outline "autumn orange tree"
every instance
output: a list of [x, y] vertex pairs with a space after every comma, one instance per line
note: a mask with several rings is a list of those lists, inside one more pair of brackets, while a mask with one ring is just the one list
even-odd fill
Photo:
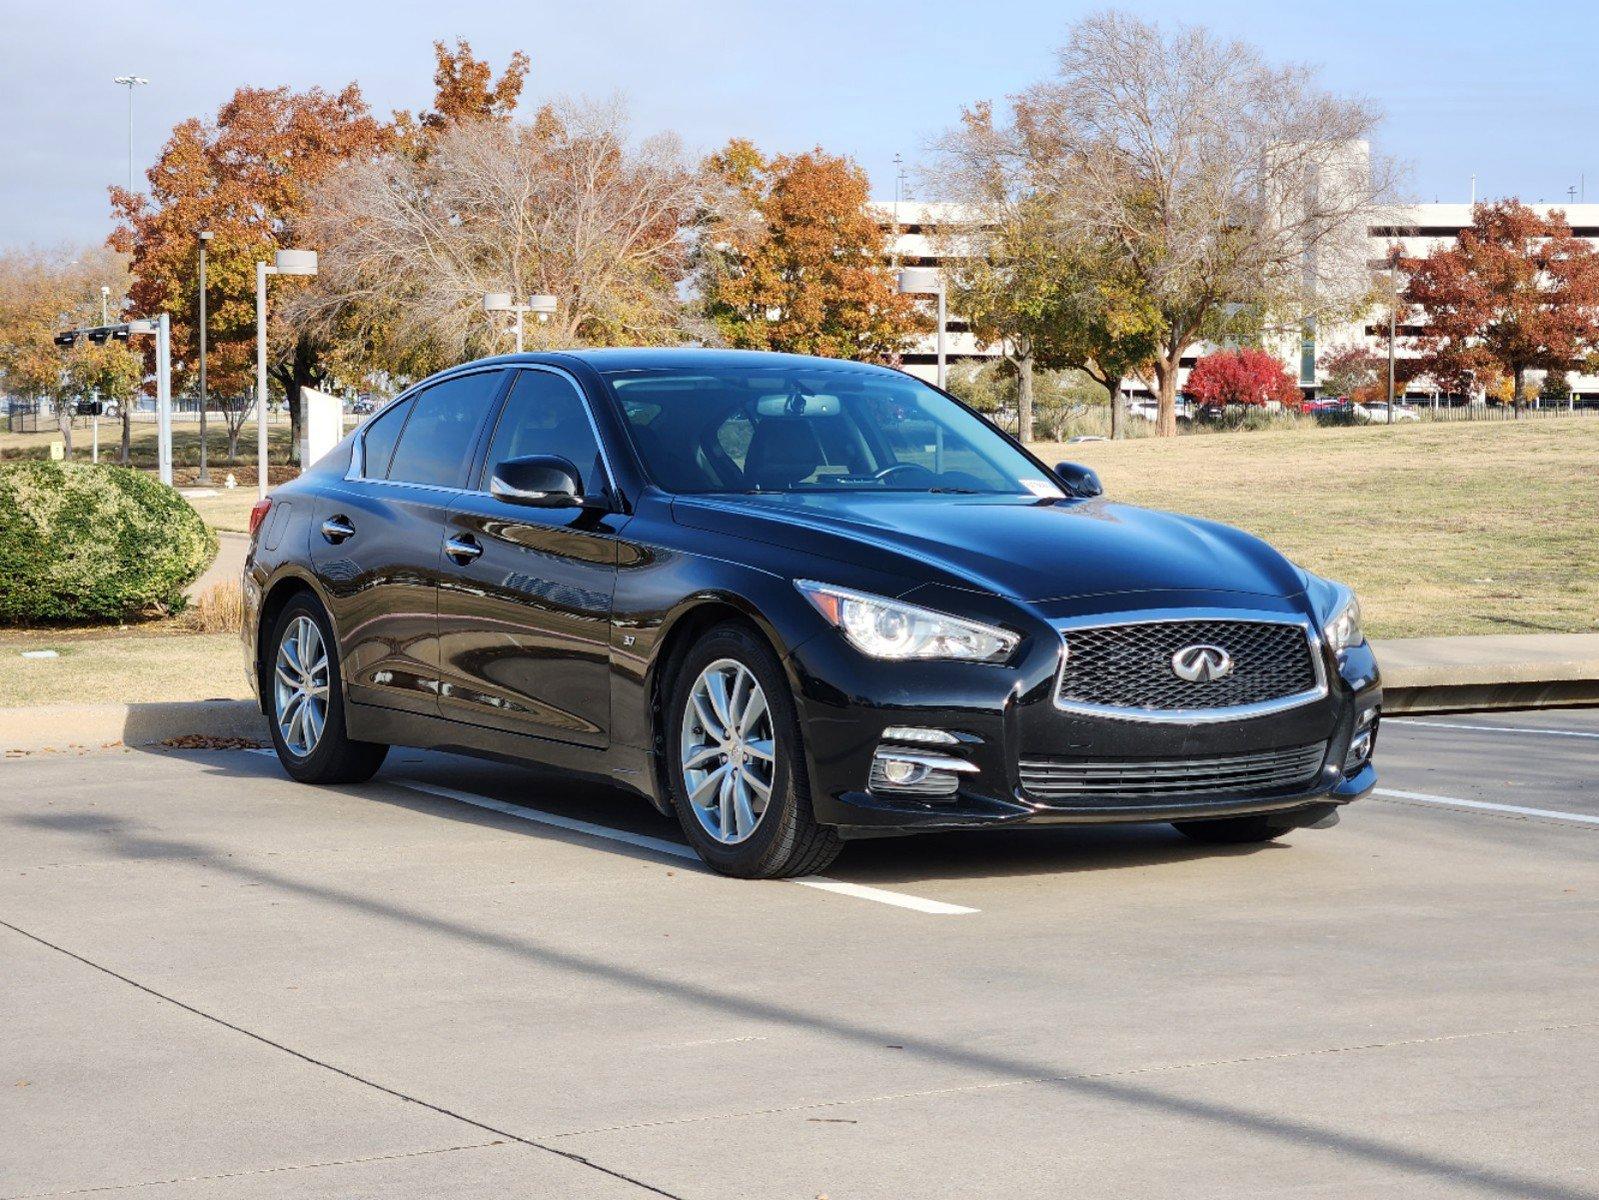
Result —
[[928, 323], [911, 298], [900, 294], [886, 264], [887, 238], [868, 210], [868, 179], [849, 158], [827, 154], [820, 149], [767, 159], [749, 142], [737, 139], [705, 162], [708, 194], [697, 250], [697, 285], [703, 313], [723, 340], [735, 347], [854, 358], [888, 358], [901, 351]]
[[[210, 345], [208, 380], [220, 391], [243, 388], [248, 380], [254, 332], [254, 263], [294, 244], [308, 192], [340, 162], [381, 148], [392, 134], [372, 116], [358, 88], [353, 84], [334, 94], [315, 87], [301, 93], [285, 88], [240, 88], [208, 122], [193, 117], [177, 125], [148, 174], [149, 194], [111, 188], [112, 208], [119, 221], [109, 244], [131, 256], [134, 276], [130, 296], [135, 314], [170, 313], [174, 323], [174, 379], [181, 387], [195, 364], [197, 349], [197, 232], [206, 228], [213, 233], [208, 258]], [[269, 331], [270, 373], [285, 391], [297, 439], [299, 389], [324, 381], [323, 347], [278, 323]], [[278, 290], [302, 286], [286, 278]]]
[[1511, 401], [1518, 413], [1525, 400], [1527, 371], [1539, 369], [1561, 373], [1582, 368], [1599, 355], [1599, 256], [1586, 240], [1574, 237], [1563, 212], [1554, 210], [1544, 217], [1516, 199], [1476, 205], [1472, 225], [1461, 233], [1456, 244], [1438, 247], [1425, 257], [1400, 260], [1409, 277], [1401, 299], [1423, 316], [1423, 332], [1414, 339], [1421, 356], [1420, 365], [1443, 387], [1459, 386], [1470, 378], [1510, 377]]
[[102, 308], [101, 287], [110, 288], [107, 307], [113, 315], [120, 310], [128, 279], [123, 257], [103, 248], [73, 247], [59, 250], [14, 249], [0, 252], [0, 388], [14, 396], [54, 399], [67, 454], [72, 455], [71, 401], [97, 392], [102, 400], [116, 400], [124, 413], [123, 462], [128, 462], [131, 400], [142, 379], [137, 356], [121, 343], [110, 341], [98, 346], [83, 340], [65, 354], [52, 340], [63, 327], [100, 325]]

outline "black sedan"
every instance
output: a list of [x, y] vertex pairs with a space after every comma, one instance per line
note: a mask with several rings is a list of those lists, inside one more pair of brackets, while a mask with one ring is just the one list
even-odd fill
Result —
[[1296, 826], [1332, 824], [1338, 807], [1369, 792], [1380, 699], [1379, 674], [1350, 589], [1306, 573], [1260, 540], [1219, 524], [1111, 503], [1091, 471], [1064, 463], [1051, 470], [958, 401], [908, 375], [883, 367], [765, 353], [636, 349], [519, 355], [476, 362], [438, 374], [397, 398], [304, 475], [256, 506], [245, 576], [247, 663], [285, 770], [308, 784], [365, 781], [396, 743], [540, 763], [631, 787], [677, 818], [694, 848], [718, 871], [758, 878], [817, 872], [853, 837], [1035, 823], [1168, 821], [1199, 841], [1263, 841]]

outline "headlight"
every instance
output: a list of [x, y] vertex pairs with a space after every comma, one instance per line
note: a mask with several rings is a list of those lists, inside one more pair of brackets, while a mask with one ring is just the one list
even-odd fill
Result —
[[1343, 603], [1335, 615], [1324, 627], [1324, 635], [1330, 649], [1335, 653], [1361, 644], [1366, 640], [1361, 623], [1361, 612], [1358, 600], [1352, 592], [1344, 589]]
[[858, 593], [810, 581], [796, 581], [796, 586], [828, 621], [841, 630], [852, 645], [868, 656], [892, 660], [945, 659], [998, 663], [1009, 657], [1021, 638], [1010, 631], [909, 605], [889, 598]]

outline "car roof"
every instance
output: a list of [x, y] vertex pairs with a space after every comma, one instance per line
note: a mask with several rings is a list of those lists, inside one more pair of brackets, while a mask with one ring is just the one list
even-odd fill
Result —
[[776, 369], [824, 369], [866, 372], [881, 372], [893, 369], [881, 365], [857, 362], [851, 360], [759, 351], [716, 349], [693, 347], [633, 347], [629, 348], [586, 348], [502, 356], [488, 361], [499, 363], [558, 363], [577, 359], [600, 372], [671, 369], [690, 370], [728, 369], [743, 370]]

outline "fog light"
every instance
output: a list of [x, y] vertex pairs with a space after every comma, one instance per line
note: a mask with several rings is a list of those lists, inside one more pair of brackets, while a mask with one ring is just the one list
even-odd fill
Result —
[[868, 786], [871, 791], [944, 798], [954, 796], [958, 790], [961, 774], [978, 772], [976, 765], [961, 759], [938, 754], [904, 751], [880, 746], [873, 758]]
[[1345, 774], [1357, 769], [1365, 763], [1371, 754], [1373, 738], [1373, 730], [1367, 729], [1356, 734], [1351, 741], [1344, 763], [1343, 769]]
[[885, 759], [883, 765], [883, 774], [888, 782], [898, 785], [907, 784], [920, 773], [925, 773], [925, 769], [914, 763], [899, 759]]

